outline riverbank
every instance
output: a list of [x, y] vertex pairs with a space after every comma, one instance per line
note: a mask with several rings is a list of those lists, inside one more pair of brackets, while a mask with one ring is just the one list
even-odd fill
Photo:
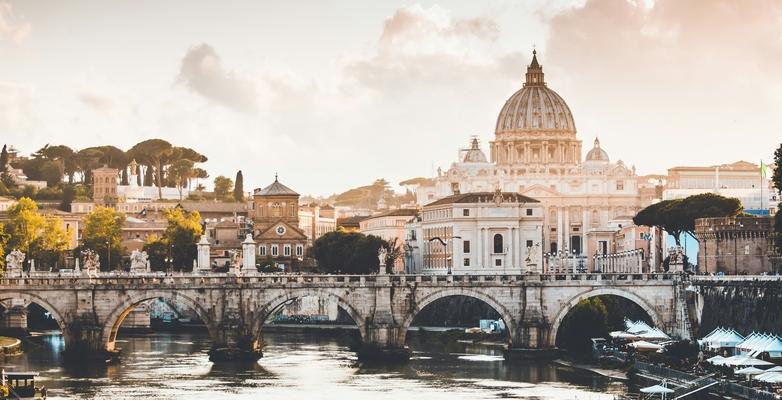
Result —
[[598, 366], [560, 359], [556, 359], [552, 361], [559, 365], [591, 372], [595, 374], [615, 380], [628, 381], [629, 379], [626, 372], [620, 369], [608, 368]]

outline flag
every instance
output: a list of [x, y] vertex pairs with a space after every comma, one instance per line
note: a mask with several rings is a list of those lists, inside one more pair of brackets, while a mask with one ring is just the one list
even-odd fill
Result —
[[765, 179], [766, 178], [768, 177], [769, 168], [770, 167], [761, 160], [760, 164], [760, 168], [761, 178]]

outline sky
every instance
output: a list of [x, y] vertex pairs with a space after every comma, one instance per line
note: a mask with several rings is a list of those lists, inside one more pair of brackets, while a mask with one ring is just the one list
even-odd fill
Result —
[[447, 168], [471, 136], [477, 135], [485, 147], [493, 137], [497, 115], [506, 99], [520, 88], [534, 47], [550, 87], [560, 94], [571, 108], [585, 153], [596, 136], [612, 159], [635, 165], [639, 174], [663, 173], [672, 166], [721, 164], [740, 160], [769, 162], [782, 139], [782, 5], [779, 0], [730, 0], [430, 1], [226, 1], [76, 0], [70, 1], [0, 0], [0, 140], [28, 154], [48, 143], [80, 148], [109, 144], [125, 149], [142, 140], [158, 137], [203, 153], [210, 159], [204, 166], [213, 177], [243, 171], [246, 190], [270, 184], [277, 172], [282, 182], [303, 194], [328, 195], [384, 178], [393, 183], [417, 176], [431, 177], [438, 167]]

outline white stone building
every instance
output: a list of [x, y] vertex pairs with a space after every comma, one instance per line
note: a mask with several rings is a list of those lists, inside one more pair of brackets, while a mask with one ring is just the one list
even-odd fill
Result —
[[546, 84], [542, 68], [533, 52], [532, 63], [528, 66], [524, 85], [507, 100], [500, 110], [495, 129], [495, 140], [490, 143], [490, 161], [484, 154], [477, 139], [473, 138], [469, 147], [461, 152], [460, 159], [444, 171], [440, 170], [431, 182], [421, 184], [416, 191], [418, 204], [422, 205], [460, 193], [493, 192], [498, 189], [504, 192], [521, 194], [540, 200], [543, 210], [543, 234], [542, 244], [544, 252], [575, 254], [585, 258], [590, 269], [592, 257], [599, 249], [590, 247], [587, 235], [589, 231], [604, 228], [614, 218], [634, 214], [651, 202], [639, 190], [640, 179], [633, 168], [620, 161], [613, 162], [596, 138], [592, 148], [582, 160], [582, 142], [577, 136], [573, 115], [564, 100]]
[[489, 274], [541, 272], [543, 250], [542, 245], [544, 215], [541, 203], [534, 199], [515, 193], [495, 191], [451, 195], [423, 207], [420, 216], [406, 225], [407, 239], [405, 244], [406, 260], [410, 265], [406, 272], [432, 274]]
[[[374, 215], [367, 217], [359, 221], [359, 231], [364, 234], [377, 236], [386, 241], [396, 240], [397, 246], [402, 246], [405, 242], [405, 224], [412, 220], [418, 214], [418, 210], [414, 209], [396, 209], [378, 213]], [[404, 269], [404, 260], [399, 258], [394, 266], [394, 273], [402, 272]]]

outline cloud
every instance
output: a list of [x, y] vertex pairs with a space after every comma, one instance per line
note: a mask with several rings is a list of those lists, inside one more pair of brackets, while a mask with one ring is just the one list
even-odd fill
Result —
[[[751, 146], [739, 149], [730, 145], [738, 135], [750, 133], [754, 146], [766, 147], [779, 139], [780, 122], [777, 115], [782, 106], [782, 75], [782, 3], [776, 0], [755, 0], [738, 2], [730, 0], [657, 0], [653, 2], [618, 0], [587, 0], [583, 5], [563, 10], [549, 19], [549, 40], [541, 58], [547, 73], [547, 80], [556, 79], [556, 89], [571, 103], [581, 134], [606, 134], [630, 150], [630, 157], [644, 165], [665, 168], [674, 164], [690, 163], [691, 149], [701, 147], [705, 141], [720, 143], [702, 156], [701, 162], [725, 162], [739, 158], [766, 156]], [[642, 138], [649, 146], [636, 146], [637, 138]]]
[[30, 87], [14, 84], [0, 82], [0, 131], [8, 133], [10, 135], [19, 135], [30, 130], [35, 125], [34, 114], [34, 101], [32, 89]]
[[85, 105], [98, 112], [104, 113], [112, 110], [114, 106], [114, 102], [110, 98], [93, 93], [84, 91], [79, 94], [79, 100]]
[[257, 96], [254, 82], [239, 76], [223, 68], [221, 61], [214, 48], [207, 44], [202, 44], [190, 49], [181, 61], [180, 69], [177, 82], [186, 86], [193, 91], [214, 102], [243, 113], [254, 113], [257, 109]]
[[519, 68], [523, 63], [521, 54], [504, 52], [496, 42], [500, 32], [499, 24], [489, 17], [453, 18], [448, 11], [436, 5], [426, 9], [418, 4], [400, 8], [384, 22], [382, 33], [378, 41], [377, 51], [370, 56], [351, 60], [345, 67], [345, 77], [365, 86], [380, 91], [397, 91], [424, 84], [450, 84], [457, 80], [476, 80], [499, 77], [508, 78], [518, 74]]
[[0, 42], [7, 40], [11, 41], [13, 43], [19, 43], [29, 36], [32, 28], [30, 23], [28, 22], [19, 21], [14, 14], [12, 5], [6, 2], [0, 2]]

